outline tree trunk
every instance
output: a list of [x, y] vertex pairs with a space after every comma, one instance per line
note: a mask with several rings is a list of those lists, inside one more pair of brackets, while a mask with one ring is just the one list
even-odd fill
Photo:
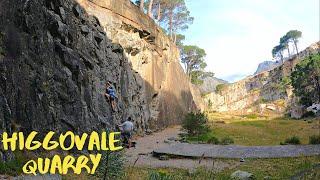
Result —
[[148, 10], [148, 16], [152, 18], [153, 18], [152, 10], [153, 4], [153, 0], [150, 0]]
[[140, 0], [140, 9], [143, 13], [144, 11], [144, 0]]
[[157, 21], [160, 22], [161, 16], [161, 4], [159, 1], [158, 8]]
[[174, 44], [176, 44], [177, 38], [177, 34], [175, 32], [174, 34]]
[[170, 15], [169, 19], [170, 17], [169, 24], [169, 28], [171, 40], [173, 39], [173, 11], [171, 8], [170, 12], [169, 17]]
[[281, 63], [282, 65], [284, 61], [283, 60], [283, 55], [281, 51], [280, 53]]
[[187, 71], [186, 69], [187, 75], [189, 78], [190, 80], [190, 64], [187, 63]]
[[299, 53], [297, 45], [297, 40], [294, 40], [294, 44], [296, 49], [297, 56]]
[[290, 56], [290, 52], [289, 45], [287, 49], [288, 51], [288, 56], [290, 59], [291, 54]]

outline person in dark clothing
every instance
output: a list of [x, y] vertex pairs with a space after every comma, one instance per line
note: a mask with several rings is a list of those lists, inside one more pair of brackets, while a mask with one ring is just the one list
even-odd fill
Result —
[[112, 110], [115, 111], [116, 111], [116, 100], [117, 98], [115, 89], [113, 88], [110, 82], [107, 82], [106, 85], [106, 91], [105, 96], [110, 103], [111, 101]]

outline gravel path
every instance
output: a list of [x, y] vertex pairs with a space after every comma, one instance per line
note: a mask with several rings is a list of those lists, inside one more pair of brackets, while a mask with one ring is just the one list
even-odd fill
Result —
[[200, 161], [197, 159], [179, 158], [162, 161], [152, 156], [152, 152], [156, 149], [163, 148], [169, 146], [164, 141], [172, 137], [177, 137], [180, 131], [180, 127], [179, 126], [168, 128], [162, 131], [136, 139], [136, 148], [127, 149], [126, 152], [127, 166], [143, 167], [154, 168], [175, 168], [186, 169], [192, 171], [199, 167], [202, 167], [210, 169], [214, 171], [220, 171], [226, 168], [230, 168], [238, 166], [240, 164], [238, 160], [236, 161], [227, 161], [229, 162], [219, 160], [207, 159], [203, 159]]
[[161, 148], [155, 149], [154, 152], [160, 154], [166, 154], [182, 156], [191, 157], [196, 157], [219, 158], [275, 158], [290, 157], [309, 156], [320, 155], [320, 145], [296, 145], [262, 146], [240, 146], [230, 145], [226, 146], [220, 145], [198, 144], [179, 143], [175, 143]]

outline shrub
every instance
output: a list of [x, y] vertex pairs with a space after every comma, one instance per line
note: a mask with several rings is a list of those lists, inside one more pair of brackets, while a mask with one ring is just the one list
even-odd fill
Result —
[[248, 115], [243, 115], [243, 117], [250, 119], [257, 119], [258, 117], [258, 115], [254, 114], [246, 114]]
[[294, 94], [300, 99], [300, 103], [303, 105], [308, 106], [312, 105], [312, 104], [320, 101], [319, 90], [315, 84], [319, 84], [319, 79], [313, 77], [319, 77], [320, 75], [320, 54], [315, 54], [305, 58], [297, 64], [294, 70], [291, 74], [291, 83], [294, 89]]
[[224, 145], [234, 144], [234, 140], [233, 139], [229, 137], [226, 137], [221, 140], [221, 144]]
[[172, 180], [173, 178], [172, 176], [167, 174], [163, 172], [154, 171], [150, 171], [152, 172], [149, 172], [148, 179], [151, 180]]
[[102, 154], [101, 162], [100, 162], [98, 167], [94, 176], [95, 176], [102, 179], [121, 179], [124, 175], [124, 168], [125, 170], [124, 163], [125, 159], [123, 153], [121, 152], [113, 152], [107, 151]]
[[314, 136], [310, 136], [309, 139], [309, 144], [320, 144], [320, 135], [312, 135]]
[[1, 158], [0, 163], [0, 174], [5, 174], [15, 176], [20, 175], [22, 172], [22, 168], [26, 161], [25, 155], [21, 152], [23, 151], [18, 151], [14, 152], [14, 155], [11, 160], [4, 162]]
[[292, 144], [296, 145], [297, 144], [301, 144], [300, 139], [298, 136], [294, 136], [285, 140], [285, 144]]
[[315, 117], [316, 116], [314, 112], [310, 111], [305, 113], [304, 113], [302, 117], [303, 118]]
[[216, 88], [215, 92], [219, 94], [221, 94], [224, 89], [226, 89], [227, 85], [228, 84], [220, 84], [216, 86]]
[[207, 140], [208, 145], [209, 144], [220, 144], [220, 143], [219, 139], [213, 136], [211, 137]]
[[209, 131], [209, 128], [207, 124], [208, 120], [207, 116], [203, 113], [200, 112], [196, 113], [191, 112], [186, 115], [182, 123], [182, 128], [186, 130], [187, 131], [189, 135], [198, 135], [203, 134]]

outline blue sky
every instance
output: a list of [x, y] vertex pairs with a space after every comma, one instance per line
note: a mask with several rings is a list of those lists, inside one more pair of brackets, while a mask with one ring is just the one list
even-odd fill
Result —
[[207, 70], [214, 72], [217, 77], [233, 82], [243, 78], [254, 73], [259, 63], [263, 61], [272, 59], [271, 52], [272, 48], [278, 44], [280, 37], [290, 30], [295, 29], [302, 31], [303, 35], [299, 44], [299, 48], [302, 49], [314, 42], [319, 41], [319, 0], [196, 0], [186, 0], [188, 8], [190, 9], [191, 13], [195, 20], [188, 30], [184, 32], [186, 39], [185, 44], [196, 45], [206, 50], [207, 55], [206, 60], [208, 65]]

